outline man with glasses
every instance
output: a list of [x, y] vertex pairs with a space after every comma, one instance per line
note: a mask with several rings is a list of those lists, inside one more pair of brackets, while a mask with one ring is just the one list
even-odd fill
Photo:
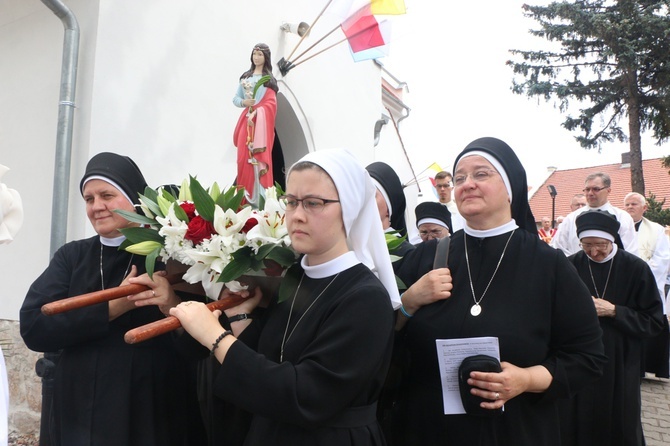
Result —
[[452, 194], [454, 187], [452, 173], [445, 171], [441, 171], [435, 175], [435, 187], [437, 191], [439, 202], [447, 208], [451, 216], [453, 229], [452, 233], [463, 228], [463, 220], [459, 212], [456, 204], [454, 200], [452, 200]]
[[588, 205], [580, 207], [567, 215], [563, 221], [558, 227], [557, 231], [550, 244], [554, 248], [561, 249], [567, 257], [580, 251], [579, 241], [576, 231], [576, 218], [584, 212], [590, 210], [601, 210], [606, 211], [614, 215], [620, 224], [619, 233], [625, 250], [637, 255], [638, 249], [638, 240], [637, 235], [632, 217], [625, 211], [612, 205], [609, 201], [609, 195], [611, 191], [611, 179], [606, 173], [599, 172], [587, 175], [583, 191]]

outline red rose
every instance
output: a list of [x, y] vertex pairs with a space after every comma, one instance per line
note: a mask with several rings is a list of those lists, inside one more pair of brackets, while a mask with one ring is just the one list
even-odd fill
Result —
[[263, 262], [265, 266], [263, 270], [266, 276], [273, 277], [279, 277], [283, 273], [284, 269], [280, 264], [273, 260], [268, 259], [264, 259]]
[[246, 222], [241, 231], [242, 233], [246, 233], [252, 228], [258, 224], [258, 221], [254, 218], [249, 218]]
[[214, 232], [215, 234], [215, 230], [212, 223], [204, 219], [200, 216], [195, 216], [188, 224], [188, 229], [184, 237], [185, 239], [190, 240], [196, 245], [200, 243], [205, 239], [209, 239]]
[[185, 212], [190, 221], [196, 217], [195, 210], [195, 205], [192, 203], [185, 202], [180, 204], [180, 206]]

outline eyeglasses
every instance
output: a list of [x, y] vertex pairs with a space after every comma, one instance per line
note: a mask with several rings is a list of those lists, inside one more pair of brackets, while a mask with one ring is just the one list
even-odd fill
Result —
[[580, 243], [579, 245], [583, 250], [588, 251], [592, 250], [594, 248], [598, 250], [599, 251], [605, 251], [609, 246], [612, 242], [608, 241], [607, 242], [591, 243]]
[[430, 237], [435, 238], [441, 238], [444, 230], [440, 229], [435, 229], [430, 231], [424, 230], [420, 230], [419, 233], [422, 238], [430, 236]]
[[445, 189], [453, 187], [453, 186], [451, 182], [444, 184], [436, 184], [436, 189]]
[[605, 189], [607, 189], [607, 187], [585, 187], [583, 190], [584, 193], [587, 193], [592, 192], [597, 193]]
[[313, 214], [317, 214], [322, 212], [327, 204], [332, 203], [339, 203], [339, 200], [333, 200], [314, 197], [308, 197], [301, 199], [288, 195], [283, 195], [279, 197], [279, 203], [282, 209], [286, 210], [288, 212], [292, 212], [296, 210], [301, 203], [303, 208], [308, 213]]
[[453, 182], [457, 187], [463, 185], [466, 181], [468, 176], [470, 176], [474, 182], [484, 182], [489, 180], [493, 175], [498, 174], [498, 172], [492, 169], [487, 169], [483, 168], [473, 172], [469, 174], [459, 174], [453, 177]]

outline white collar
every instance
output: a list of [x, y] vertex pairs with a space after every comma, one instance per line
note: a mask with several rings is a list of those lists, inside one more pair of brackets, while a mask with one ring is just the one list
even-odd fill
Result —
[[117, 247], [119, 246], [125, 241], [126, 237], [122, 235], [122, 236], [117, 237], [113, 238], [109, 238], [101, 236], [99, 236], [101, 244], [105, 246], [113, 247]]
[[353, 251], [348, 251], [348, 252], [336, 258], [321, 264], [311, 266], [307, 265], [307, 255], [303, 256], [301, 261], [301, 265], [306, 275], [310, 278], [315, 279], [319, 279], [332, 276], [336, 274], [352, 267], [357, 264], [361, 263], [358, 259]]
[[483, 230], [477, 230], [469, 227], [466, 221], [463, 229], [466, 234], [478, 238], [483, 238], [496, 236], [510, 232], [518, 228], [518, 226], [513, 219], [507, 223], [501, 226], [495, 228]]

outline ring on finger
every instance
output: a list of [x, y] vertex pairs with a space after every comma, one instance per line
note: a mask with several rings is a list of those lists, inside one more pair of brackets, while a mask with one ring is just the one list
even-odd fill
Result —
[[495, 392], [495, 400], [498, 400], [500, 398], [500, 394], [499, 392]]
[[154, 298], [156, 297], [155, 289], [154, 291], [153, 289], [151, 290]]

